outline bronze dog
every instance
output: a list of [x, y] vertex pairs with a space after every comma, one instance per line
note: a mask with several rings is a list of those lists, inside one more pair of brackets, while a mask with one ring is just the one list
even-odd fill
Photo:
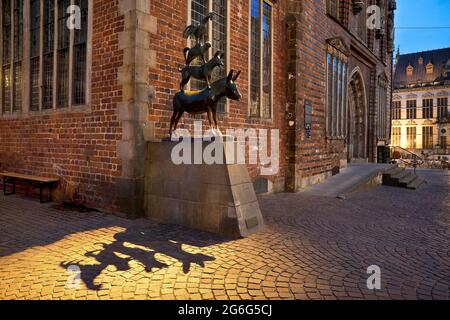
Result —
[[182, 74], [182, 80], [180, 84], [180, 90], [183, 91], [185, 86], [189, 81], [191, 77], [200, 80], [206, 80], [209, 88], [210, 86], [211, 74], [216, 67], [224, 68], [224, 63], [222, 58], [224, 53], [218, 51], [211, 60], [206, 63], [199, 66], [187, 66], [179, 70]]
[[188, 47], [184, 49], [184, 54], [186, 62], [186, 65], [189, 66], [193, 60], [194, 61], [197, 57], [201, 58], [203, 64], [204, 63], [206, 62], [205, 57], [206, 52], [212, 47], [211, 42], [207, 42], [203, 45], [199, 43], [192, 48]]

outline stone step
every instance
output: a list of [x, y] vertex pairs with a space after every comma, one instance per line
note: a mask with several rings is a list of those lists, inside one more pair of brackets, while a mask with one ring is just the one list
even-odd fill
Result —
[[420, 186], [426, 182], [423, 178], [417, 177], [417, 179], [416, 179], [409, 184], [408, 184], [406, 188], [408, 189], [415, 190], [419, 188]]
[[406, 187], [410, 184], [415, 180], [419, 177], [418, 176], [413, 174], [411, 174], [405, 177], [398, 181], [401, 187]]
[[383, 173], [385, 174], [382, 175], [386, 175], [391, 176], [399, 173], [404, 170], [403, 168], [395, 167], [391, 169], [390, 169]]
[[391, 179], [396, 181], [399, 182], [403, 179], [404, 179], [411, 175], [412, 174], [411, 172], [406, 170], [402, 170], [402, 171], [394, 175], [391, 175]]

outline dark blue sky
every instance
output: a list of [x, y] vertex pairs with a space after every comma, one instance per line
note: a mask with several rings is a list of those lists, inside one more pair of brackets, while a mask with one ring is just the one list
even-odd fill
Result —
[[[400, 52], [403, 54], [414, 52], [450, 47], [450, 0], [397, 0], [396, 23], [396, 47], [400, 46]], [[445, 29], [402, 29], [406, 27], [448, 27]]]

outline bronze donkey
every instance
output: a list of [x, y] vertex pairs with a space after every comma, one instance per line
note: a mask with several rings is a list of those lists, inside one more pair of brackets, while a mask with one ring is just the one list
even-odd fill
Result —
[[176, 94], [173, 101], [173, 106], [174, 110], [171, 121], [170, 128], [170, 136], [172, 136], [173, 131], [175, 131], [181, 118], [185, 112], [192, 114], [198, 114], [207, 113], [211, 128], [218, 129], [217, 112], [217, 105], [221, 98], [225, 97], [229, 99], [239, 101], [242, 97], [235, 82], [242, 72], [238, 71], [234, 76], [234, 72], [232, 69], [226, 78], [225, 76], [211, 84], [211, 87], [200, 91], [181, 91]]
[[209, 88], [210, 87], [211, 77], [213, 70], [217, 67], [224, 68], [223, 53], [218, 51], [211, 60], [206, 63], [199, 66], [187, 66], [179, 70], [182, 74], [182, 80], [180, 84], [180, 90], [184, 90], [185, 85], [188, 83], [191, 77], [200, 80], [206, 80]]

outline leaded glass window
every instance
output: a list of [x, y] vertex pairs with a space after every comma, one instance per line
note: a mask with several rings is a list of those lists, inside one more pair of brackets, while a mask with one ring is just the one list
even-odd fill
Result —
[[40, 4], [41, 0], [32, 0], [30, 4], [30, 111], [39, 111], [40, 101], [39, 99], [40, 95], [39, 81], [40, 69], [40, 32], [41, 30], [40, 25], [41, 21], [40, 12]]
[[3, 103], [2, 110], [4, 112], [11, 112], [12, 101], [11, 100], [11, 85], [12, 81], [11, 76], [11, 48], [12, 14], [12, 0], [4, 0], [2, 3], [2, 30], [3, 40], [2, 75], [2, 99]]
[[87, 45], [87, 30], [88, 24], [87, 20], [88, 16], [88, 0], [76, 0], [75, 4], [80, 6], [81, 12], [81, 30], [75, 30], [75, 36], [73, 52], [74, 57], [73, 68], [73, 82], [72, 86], [73, 90], [73, 105], [80, 105], [85, 104], [86, 90], [86, 79]]
[[[25, 111], [36, 111], [67, 107], [87, 104], [87, 83], [88, 21], [89, 8], [90, 4], [89, 0], [26, 0], [4, 0], [0, 2], [1, 10], [1, 23], [0, 30], [2, 35], [0, 65], [1, 85], [0, 92], [2, 104], [1, 113], [22, 112], [24, 83], [30, 84], [26, 96], [28, 104]], [[80, 27], [70, 28], [68, 23], [71, 18], [79, 19], [71, 14], [78, 13], [78, 7], [81, 13]], [[24, 71], [24, 48], [29, 48], [27, 56], [29, 68]], [[24, 18], [29, 21], [27, 30], [24, 30]], [[24, 32], [27, 32], [27, 46], [24, 46]], [[77, 6], [75, 11], [73, 6]]]
[[328, 138], [344, 138], [347, 134], [347, 120], [348, 112], [347, 108], [348, 90], [348, 72], [347, 57], [334, 48], [330, 47], [328, 48], [326, 66], [327, 66], [326, 79], [327, 86], [326, 103], [327, 110], [326, 115], [326, 130]]
[[268, 2], [260, 0], [251, 0], [251, 13], [250, 22], [251, 26], [250, 55], [250, 115], [254, 117], [271, 118], [272, 114], [272, 31], [273, 26], [272, 17], [272, 7]]
[[[228, 8], [227, 0], [191, 0], [191, 23], [196, 25], [200, 24], [209, 12], [214, 12], [215, 14], [213, 21], [209, 25], [210, 29], [208, 38], [212, 45], [212, 48], [205, 58], [208, 60], [215, 52], [220, 51], [224, 53], [223, 57], [226, 66], [227, 62], [226, 60], [227, 44], [227, 6]], [[190, 86], [192, 90], [199, 90], [204, 89], [207, 85], [206, 81], [191, 79]], [[222, 69], [216, 68], [211, 76], [213, 81], [221, 77], [226, 76], [226, 68]], [[226, 100], [224, 99], [219, 102], [217, 109], [220, 112], [225, 112]], [[200, 65], [201, 63], [200, 59], [197, 59], [190, 64], [193, 65]], [[191, 47], [195, 45], [195, 39], [191, 39]]]
[[57, 64], [57, 73], [57, 106], [60, 108], [68, 107], [69, 101], [69, 59], [70, 37], [70, 31], [67, 27], [67, 22], [69, 18], [69, 14], [67, 13], [67, 9], [70, 5], [70, 0], [58, 0], [58, 39]]
[[44, 0], [44, 32], [43, 55], [43, 69], [42, 102], [42, 109], [53, 109], [53, 83], [54, 49], [54, 4], [54, 0]]

